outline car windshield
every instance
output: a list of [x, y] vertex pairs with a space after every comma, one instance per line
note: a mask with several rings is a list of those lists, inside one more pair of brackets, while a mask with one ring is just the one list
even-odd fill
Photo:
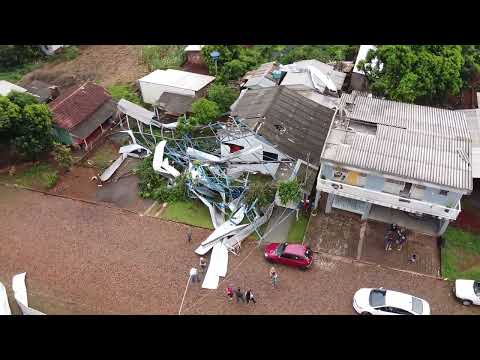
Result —
[[369, 301], [369, 302], [372, 307], [383, 306], [385, 305], [386, 291], [387, 290], [379, 289], [375, 289], [370, 292]]
[[474, 291], [477, 296], [480, 296], [480, 281], [475, 281], [474, 284]]
[[412, 298], [412, 311], [418, 314], [422, 314], [423, 312], [423, 303], [420, 299], [413, 297]]

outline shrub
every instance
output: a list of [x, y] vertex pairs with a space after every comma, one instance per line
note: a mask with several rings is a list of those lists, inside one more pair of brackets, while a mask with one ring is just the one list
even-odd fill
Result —
[[220, 111], [218, 105], [214, 102], [207, 99], [203, 98], [195, 101], [192, 105], [192, 109], [193, 117], [197, 120], [199, 124], [207, 124], [217, 119], [220, 115]]
[[209, 88], [207, 98], [212, 101], [216, 103], [221, 113], [228, 112], [230, 107], [239, 95], [238, 91], [228, 86], [221, 84], [216, 83]]
[[80, 52], [77, 46], [70, 45], [72, 46], [67, 46], [61, 49], [60, 56], [62, 58], [68, 61], [74, 60], [78, 56]]
[[55, 170], [55, 172], [45, 174], [45, 186], [49, 189], [53, 188], [57, 183], [59, 178], [58, 174]]
[[302, 191], [299, 184], [296, 179], [290, 181], [280, 182], [278, 189], [278, 192], [282, 205], [286, 205], [291, 202], [296, 203], [300, 201], [302, 195]]
[[67, 169], [71, 167], [73, 163], [73, 159], [72, 155], [71, 150], [68, 146], [58, 143], [55, 143], [54, 148], [54, 157], [57, 162], [62, 168]]
[[222, 71], [226, 79], [231, 80], [236, 80], [240, 78], [244, 75], [246, 71], [249, 67], [249, 64], [238, 59], [234, 59], [224, 64]]
[[184, 45], [148, 45], [143, 47], [141, 53], [141, 59], [143, 63], [147, 65], [150, 71], [158, 69], [179, 68], [185, 61]]
[[132, 86], [128, 84], [113, 84], [115, 85], [111, 85], [107, 88], [109, 92], [114, 99], [118, 101], [123, 98], [133, 103], [140, 105], [142, 105], [142, 101], [140, 97], [136, 92]]
[[245, 201], [249, 204], [251, 204], [257, 199], [258, 199], [257, 203], [260, 208], [262, 208], [272, 203], [274, 199], [276, 190], [276, 186], [271, 182], [252, 182], [249, 186], [249, 188], [245, 197]]
[[140, 180], [139, 185], [139, 193], [141, 197], [163, 202], [173, 202], [185, 200], [187, 197], [187, 190], [186, 185], [188, 177], [185, 173], [176, 179], [175, 185], [169, 187], [165, 178], [154, 171], [152, 166], [153, 158], [149, 157], [142, 162], [137, 169], [136, 172]]

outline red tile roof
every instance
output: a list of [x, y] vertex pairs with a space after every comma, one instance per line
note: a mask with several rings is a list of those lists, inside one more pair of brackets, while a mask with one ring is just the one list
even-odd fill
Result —
[[98, 108], [111, 99], [111, 97], [104, 88], [91, 82], [87, 82], [79, 87], [73, 87], [68, 89], [57, 98], [49, 104], [49, 106], [54, 116], [54, 120], [59, 126], [68, 130], [88, 119]]

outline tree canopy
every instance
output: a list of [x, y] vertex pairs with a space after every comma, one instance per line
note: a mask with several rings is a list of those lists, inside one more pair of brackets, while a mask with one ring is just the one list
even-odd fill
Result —
[[[359, 65], [364, 70], [369, 81], [371, 92], [378, 96], [384, 96], [389, 99], [399, 101], [432, 105], [443, 103], [448, 95], [458, 95], [460, 91], [478, 72], [480, 60], [479, 46], [441, 45], [384, 45], [370, 51], [365, 61]], [[377, 62], [373, 61], [376, 57]]]
[[230, 107], [239, 95], [238, 91], [228, 86], [218, 83], [214, 83], [209, 89], [207, 98], [210, 100], [215, 102], [218, 106], [221, 113], [228, 112]]
[[47, 105], [43, 104], [39, 104], [35, 97], [27, 94], [22, 94], [11, 92], [8, 97], [0, 96], [0, 132], [2, 141], [7, 141], [14, 146], [16, 151], [21, 155], [28, 159], [35, 159], [42, 154], [51, 150], [53, 146], [54, 138], [52, 134], [52, 115]]

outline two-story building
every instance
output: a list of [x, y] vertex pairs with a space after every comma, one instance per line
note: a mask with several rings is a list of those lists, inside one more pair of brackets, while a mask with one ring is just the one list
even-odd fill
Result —
[[372, 219], [388, 223], [395, 223], [408, 228], [432, 235], [442, 235], [450, 221], [455, 220], [461, 211], [460, 198], [472, 191], [472, 168], [471, 164], [472, 148], [471, 136], [467, 127], [465, 115], [461, 112], [397, 102], [370, 97], [355, 92], [342, 95], [339, 106], [334, 115], [321, 155], [321, 166], [317, 181], [316, 207], [322, 192], [327, 194], [325, 212], [329, 213], [333, 207], [356, 213], [364, 219]]

